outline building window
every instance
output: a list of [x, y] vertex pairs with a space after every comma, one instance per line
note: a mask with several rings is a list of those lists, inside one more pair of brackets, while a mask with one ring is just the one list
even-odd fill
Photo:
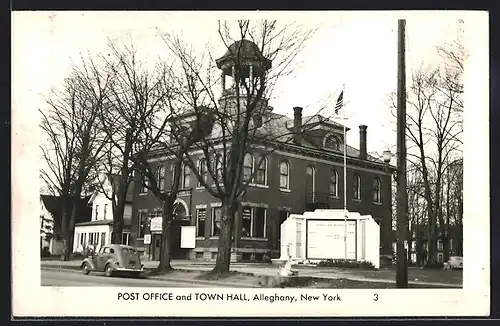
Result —
[[290, 169], [289, 163], [286, 161], [282, 161], [280, 164], [280, 188], [283, 189], [290, 189], [289, 179]]
[[334, 169], [333, 168], [330, 172], [330, 178], [329, 191], [330, 197], [338, 197], [338, 174], [336, 170]]
[[267, 185], [267, 170], [268, 162], [267, 157], [263, 156], [264, 157], [259, 158], [257, 162], [259, 165], [257, 169], [256, 174], [255, 183], [258, 184]]
[[122, 233], [122, 237], [121, 244], [125, 245], [129, 245], [130, 237], [130, 233]]
[[253, 172], [254, 160], [253, 156], [251, 154], [247, 153], [244, 158], [243, 173], [243, 181], [246, 182], [251, 183], [252, 181]]
[[242, 209], [242, 237], [265, 238], [266, 236], [266, 209], [259, 207], [252, 207], [244, 206]]
[[101, 234], [101, 246], [104, 246], [106, 243], [106, 234], [107, 233], [103, 232]]
[[103, 218], [106, 219], [107, 218], [107, 214], [108, 204], [105, 204], [104, 207], [104, 214]]
[[83, 247], [86, 243], [86, 233], [82, 233], [80, 239], [80, 243]]
[[325, 141], [325, 147], [332, 150], [339, 151], [341, 148], [341, 142], [340, 140], [337, 136], [331, 135], [327, 137]]
[[[199, 173], [202, 180], [206, 183], [207, 183], [208, 177], [207, 163], [206, 159], [200, 159], [199, 162]], [[198, 181], [198, 187], [201, 187], [202, 185], [200, 181]]]
[[140, 193], [142, 193], [143, 194], [148, 192], [149, 184], [149, 179], [144, 176], [142, 176], [141, 179], [141, 186]]
[[139, 212], [138, 213], [138, 220], [139, 224], [138, 229], [138, 238], [143, 238], [145, 234], [146, 229], [148, 225], [147, 226], [147, 221], [148, 217], [146, 213], [141, 211]]
[[358, 174], [354, 174], [353, 179], [353, 199], [355, 200], [359, 200], [361, 199], [360, 194], [360, 178]]
[[438, 251], [443, 251], [443, 242], [442, 240], [438, 240], [437, 243], [437, 247]]
[[373, 202], [376, 203], [380, 203], [381, 201], [381, 183], [379, 178], [374, 178], [373, 183]]
[[212, 220], [212, 229], [211, 236], [219, 236], [220, 234], [220, 228], [222, 217], [222, 208], [220, 207], [215, 207], [213, 208], [212, 209], [212, 216], [211, 214]]
[[157, 182], [158, 188], [162, 193], [165, 189], [165, 167], [162, 165], [160, 165], [157, 170]]
[[308, 166], [306, 169], [306, 176], [307, 174], [306, 181], [306, 191], [308, 196], [315, 202], [315, 168], [312, 166]]
[[187, 165], [183, 165], [183, 171], [182, 184], [184, 189], [189, 188], [190, 188], [191, 183], [190, 182], [190, 171], [188, 166]]
[[213, 170], [215, 173], [214, 179], [213, 181], [215, 185], [215, 183], [222, 184], [223, 182], [223, 175], [224, 159], [222, 153], [218, 153], [214, 156], [213, 161]]
[[205, 227], [206, 213], [206, 209], [204, 208], [202, 209], [198, 209], [197, 212], [197, 220], [196, 229], [197, 231], [196, 236], [199, 237], [205, 237]]
[[99, 205], [95, 205], [95, 220], [98, 220], [99, 210]]
[[99, 241], [99, 233], [97, 232], [91, 232], [93, 233], [89, 233], [89, 245], [93, 245], [94, 246], [98, 245]]

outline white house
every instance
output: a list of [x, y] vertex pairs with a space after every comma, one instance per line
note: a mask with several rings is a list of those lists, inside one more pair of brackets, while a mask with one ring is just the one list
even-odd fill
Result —
[[54, 215], [47, 207], [53, 208], [50, 201], [53, 201], [52, 196], [42, 195], [40, 197], [40, 242], [41, 248], [48, 247], [51, 254], [60, 254], [62, 247], [58, 246], [56, 241], [54, 237]]
[[[101, 246], [111, 243], [112, 236], [113, 216], [113, 211], [111, 198], [112, 194], [112, 185], [116, 185], [117, 176], [113, 176], [111, 180], [107, 179], [102, 190], [96, 191], [90, 198], [88, 203], [92, 208], [92, 214], [90, 222], [79, 223], [75, 224], [73, 252], [83, 253], [88, 246], [93, 246], [97, 252]], [[122, 237], [122, 244], [129, 244], [130, 238], [130, 230], [132, 211], [133, 187], [133, 183], [131, 183], [127, 193], [124, 214], [124, 227]]]

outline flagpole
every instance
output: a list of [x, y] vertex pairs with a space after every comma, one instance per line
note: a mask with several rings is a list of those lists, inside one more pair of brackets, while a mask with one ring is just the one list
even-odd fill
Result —
[[[343, 149], [343, 154], [344, 168], [343, 175], [344, 183], [343, 181], [344, 195], [344, 258], [346, 261], [348, 256], [347, 251], [347, 152], [346, 131], [346, 127], [345, 123], [342, 123], [343, 127], [343, 140], [344, 144]], [[345, 88], [345, 83], [342, 88], [341, 94], [340, 94], [336, 104], [335, 112], [338, 116], [338, 111], [344, 107], [343, 100], [343, 95]], [[346, 120], [345, 115], [342, 119], [342, 120]]]
[[347, 260], [347, 151], [346, 132], [346, 128], [345, 123], [343, 123], [344, 145], [344, 198], [344, 236], [345, 256], [345, 260]]

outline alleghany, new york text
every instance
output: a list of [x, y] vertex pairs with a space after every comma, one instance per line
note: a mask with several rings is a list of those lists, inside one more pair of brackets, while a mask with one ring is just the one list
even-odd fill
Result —
[[337, 293], [335, 294], [325, 293], [317, 295], [312, 295], [305, 293], [301, 294], [297, 297], [293, 295], [283, 295], [276, 293], [272, 294], [260, 293], [255, 294], [243, 293], [202, 293], [176, 294], [169, 292], [147, 292], [143, 293], [135, 292], [118, 292], [118, 300], [123, 300], [127, 301], [131, 300], [158, 301], [262, 301], [271, 303], [276, 302], [287, 302], [291, 303], [299, 301], [342, 301], [341, 296]]

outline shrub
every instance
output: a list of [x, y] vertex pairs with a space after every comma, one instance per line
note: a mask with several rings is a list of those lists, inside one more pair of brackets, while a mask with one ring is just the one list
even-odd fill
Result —
[[269, 255], [265, 254], [264, 255], [262, 259], [262, 262], [265, 263], [272, 263], [271, 257]]
[[42, 248], [41, 253], [41, 257], [50, 257], [51, 253], [50, 252], [49, 247], [46, 246]]
[[371, 269], [375, 269], [375, 268], [371, 262], [365, 261], [348, 260], [342, 259], [329, 259], [321, 261], [316, 265], [319, 267], [327, 267], [348, 268], [352, 268]]

